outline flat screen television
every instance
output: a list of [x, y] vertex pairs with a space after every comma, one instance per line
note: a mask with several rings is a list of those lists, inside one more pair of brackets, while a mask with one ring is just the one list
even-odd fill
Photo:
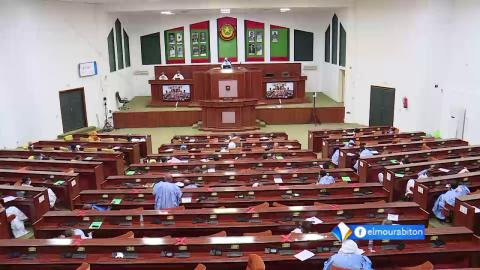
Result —
[[171, 101], [175, 102], [180, 101], [190, 101], [191, 97], [190, 85], [163, 85], [163, 90], [162, 88], [163, 96], [163, 101]]
[[274, 82], [270, 83], [266, 83], [266, 98], [269, 99], [288, 99], [293, 97], [294, 95], [294, 87], [293, 82]]

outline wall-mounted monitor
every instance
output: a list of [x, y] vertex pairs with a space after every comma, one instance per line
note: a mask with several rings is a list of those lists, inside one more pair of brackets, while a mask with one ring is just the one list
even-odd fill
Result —
[[172, 102], [181, 101], [188, 101], [192, 98], [191, 97], [190, 85], [163, 85], [162, 91], [163, 95], [163, 101], [174, 101]]
[[292, 82], [272, 82], [266, 84], [266, 98], [271, 99], [285, 99], [292, 98], [294, 95], [294, 83]]

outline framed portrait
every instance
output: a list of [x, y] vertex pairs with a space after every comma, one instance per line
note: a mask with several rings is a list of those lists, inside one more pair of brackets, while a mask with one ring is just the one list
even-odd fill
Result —
[[248, 54], [251, 55], [255, 55], [256, 51], [256, 49], [255, 44], [252, 43], [248, 45]]
[[206, 34], [206, 32], [200, 32], [200, 42], [202, 43], [206, 43], [207, 39]]
[[178, 32], [180, 33], [176, 33], [176, 42], [178, 43], [182, 43], [183, 41], [183, 37], [182, 33]]
[[249, 31], [248, 32], [248, 42], [255, 42], [255, 31], [251, 30]]
[[197, 44], [199, 41], [199, 33], [195, 32], [196, 33], [192, 33], [192, 44]]
[[278, 31], [272, 31], [272, 35], [271, 39], [272, 43], [278, 43], [279, 39], [278, 41], [279, 36]]
[[195, 56], [199, 56], [200, 54], [199, 47], [197, 46], [193, 46], [192, 49], [192, 55]]
[[207, 56], [207, 46], [205, 44], [201, 44], [203, 45], [200, 45], [200, 56]]
[[263, 42], [263, 33], [262, 31], [258, 31], [257, 33], [256, 31], [256, 42]]
[[256, 55], [259, 56], [263, 55], [263, 44], [259, 43], [257, 43], [256, 46]]
[[169, 44], [175, 44], [175, 33], [170, 33], [168, 34]]
[[169, 50], [169, 57], [171, 58], [176, 56], [176, 49], [175, 45], [170, 45]]
[[177, 57], [182, 58], [183, 58], [184, 53], [183, 48], [183, 46], [177, 46]]

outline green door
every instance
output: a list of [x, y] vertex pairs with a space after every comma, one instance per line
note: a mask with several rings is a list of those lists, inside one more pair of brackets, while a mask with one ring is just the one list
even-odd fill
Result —
[[64, 133], [74, 130], [82, 128], [87, 126], [87, 123], [85, 107], [84, 91], [82, 87], [81, 89], [77, 89], [62, 91], [60, 93], [60, 101], [63, 129]]
[[394, 115], [395, 93], [395, 89], [391, 88], [375, 86], [371, 86], [370, 103], [370, 116], [369, 125], [371, 126], [386, 125], [393, 126]]

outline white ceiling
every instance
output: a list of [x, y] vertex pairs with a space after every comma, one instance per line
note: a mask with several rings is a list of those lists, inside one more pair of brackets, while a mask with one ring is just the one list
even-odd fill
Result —
[[354, 0], [264, 0], [57, 0], [59, 1], [80, 3], [99, 4], [103, 6], [107, 12], [137, 12], [170, 10], [174, 11], [178, 14], [203, 13], [210, 13], [214, 11], [218, 13], [218, 9], [223, 8], [230, 8], [233, 13], [243, 13], [252, 11], [259, 12], [277, 12], [280, 7], [287, 7], [291, 8], [293, 12], [315, 8], [316, 9], [349, 7]]

